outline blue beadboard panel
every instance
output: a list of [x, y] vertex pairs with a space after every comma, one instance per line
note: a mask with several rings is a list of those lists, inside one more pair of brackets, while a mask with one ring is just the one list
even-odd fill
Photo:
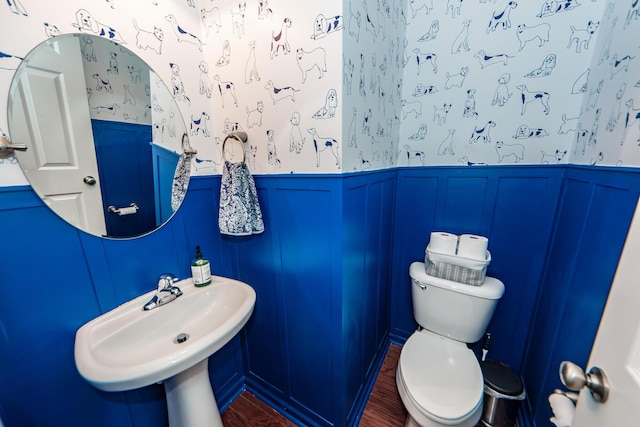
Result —
[[635, 170], [611, 168], [601, 169], [573, 167], [567, 170], [565, 184], [550, 246], [546, 269], [540, 289], [540, 297], [536, 316], [531, 323], [530, 340], [524, 365], [524, 377], [528, 393], [527, 412], [529, 425], [548, 426], [551, 412], [546, 398], [556, 388], [563, 388], [558, 375], [558, 367], [563, 360], [570, 360], [582, 366], [586, 366], [602, 313], [640, 191], [640, 174]]
[[0, 279], [5, 297], [0, 299], [0, 363], [4, 369], [0, 386], [0, 403], [3, 408], [3, 421], [6, 427], [19, 426], [34, 427], [52, 425], [52, 420], [63, 420], [66, 425], [86, 425], [89, 420], [96, 426], [131, 425], [131, 419], [124, 394], [108, 396], [89, 385], [76, 371], [73, 353], [75, 332], [84, 322], [100, 313], [89, 270], [84, 260], [83, 248], [77, 231], [50, 211], [29, 188], [0, 192], [0, 223], [8, 225], [3, 227], [2, 236], [5, 252], [0, 262]]
[[[246, 343], [243, 347], [244, 355], [244, 370], [248, 376], [248, 381], [265, 396], [270, 396], [279, 401], [283, 401], [287, 391], [287, 356], [284, 338], [285, 334], [282, 316], [279, 309], [282, 296], [282, 283], [277, 278], [274, 268], [281, 255], [273, 251], [275, 234], [272, 223], [269, 206], [268, 192], [262, 187], [258, 186], [258, 194], [266, 230], [259, 235], [238, 237], [226, 236], [222, 237], [226, 263], [230, 270], [229, 274], [251, 285], [256, 293], [256, 303], [253, 314], [242, 333]], [[219, 179], [213, 191], [217, 206], [219, 202], [219, 188], [220, 184]], [[216, 211], [215, 218], [215, 232], [219, 233]], [[214, 268], [221, 268], [220, 263], [214, 261]]]
[[477, 233], [485, 235], [490, 223], [490, 214], [492, 210], [486, 209], [485, 204], [493, 200], [495, 192], [490, 187], [490, 177], [484, 174], [480, 174], [476, 172], [465, 176], [451, 176], [439, 183], [443, 186], [438, 189], [437, 209], [439, 220], [439, 226], [441, 230], [473, 230]]
[[561, 187], [561, 178], [558, 174], [546, 177], [533, 175], [505, 175], [496, 180], [495, 191], [492, 201], [490, 219], [490, 228], [487, 233], [492, 259], [488, 269], [488, 275], [495, 276], [504, 282], [506, 288], [487, 330], [492, 334], [489, 357], [504, 361], [519, 374], [522, 370], [522, 357], [526, 342], [529, 325], [536, 309], [535, 305], [540, 281], [555, 217], [555, 212]]
[[176, 166], [180, 159], [180, 155], [174, 151], [158, 144], [151, 143], [152, 153], [153, 177], [156, 224], [162, 224], [166, 221], [173, 215], [174, 211], [172, 206], [173, 180], [176, 170]]
[[[256, 179], [266, 230], [262, 235], [245, 238], [230, 237], [224, 240], [235, 255], [239, 274], [257, 289], [259, 298], [264, 294], [267, 299], [257, 301], [259, 307], [247, 331], [247, 381], [249, 386], [275, 406], [310, 424], [330, 425], [335, 418], [335, 378], [340, 375], [338, 371], [339, 329], [340, 249], [341, 219], [340, 179], [331, 179], [309, 176], [298, 178], [261, 176]], [[266, 349], [273, 349], [273, 354], [267, 354]]]
[[[371, 338], [371, 332], [375, 333], [375, 326], [366, 322], [366, 314], [370, 305], [376, 296], [376, 282], [368, 282], [367, 271], [367, 250], [370, 244], [367, 225], [370, 213], [367, 202], [367, 183], [345, 189], [344, 210], [352, 214], [345, 216], [343, 227], [343, 247], [345, 255], [343, 261], [343, 275], [342, 339], [345, 356], [345, 376], [344, 381], [346, 397], [354, 400], [363, 385], [367, 341]], [[379, 233], [379, 228], [370, 232]]]
[[365, 398], [369, 393], [388, 343], [391, 257], [393, 228], [389, 226], [392, 222], [396, 180], [395, 173], [383, 173], [354, 175], [344, 179], [343, 214], [342, 305], [342, 334], [344, 366], [344, 412], [341, 418], [343, 425], [355, 425], [366, 403]]
[[253, 285], [258, 295], [256, 310], [246, 329], [247, 387], [282, 412], [308, 425], [355, 425], [363, 408], [388, 342], [388, 316], [390, 258], [395, 184], [395, 170], [383, 173], [359, 174], [342, 177], [312, 176], [257, 176], [256, 183], [265, 221], [265, 233], [249, 237], [226, 237], [224, 241], [239, 278]]
[[393, 227], [393, 244], [391, 273], [392, 287], [391, 295], [390, 332], [392, 339], [401, 344], [412, 334], [416, 327], [412, 310], [409, 280], [409, 265], [414, 261], [424, 259], [424, 253], [431, 231], [445, 231], [435, 229], [439, 180], [437, 175], [416, 169], [399, 170], [395, 203], [395, 213]]
[[282, 312], [284, 319], [286, 347], [289, 360], [289, 374], [290, 396], [293, 401], [311, 409], [324, 420], [333, 420], [335, 416], [331, 394], [318, 393], [319, 390], [332, 390], [336, 367], [336, 314], [340, 308], [340, 300], [333, 297], [335, 289], [339, 284], [339, 278], [335, 273], [334, 253], [340, 252], [339, 242], [340, 230], [339, 216], [340, 206], [331, 192], [322, 190], [295, 190], [277, 187], [272, 193], [274, 205], [279, 206], [279, 216], [273, 223], [274, 231], [278, 233], [278, 248], [281, 258], [278, 267], [283, 289]]

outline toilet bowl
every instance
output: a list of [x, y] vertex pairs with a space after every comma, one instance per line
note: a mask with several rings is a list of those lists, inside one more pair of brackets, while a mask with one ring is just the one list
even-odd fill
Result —
[[466, 344], [451, 340], [423, 329], [414, 333], [406, 342], [401, 353], [396, 376], [399, 394], [409, 415], [407, 426], [418, 427], [437, 427], [444, 426], [473, 427], [479, 422], [482, 413], [484, 389], [482, 373], [474, 352], [467, 348]]
[[483, 376], [477, 356], [466, 344], [479, 341], [484, 334], [498, 302], [504, 292], [504, 285], [498, 279], [487, 277], [482, 286], [467, 285], [427, 275], [424, 263], [416, 262], [410, 266], [412, 302], [414, 315], [419, 327], [408, 339], [402, 348], [396, 374], [397, 388], [408, 414], [406, 427], [475, 427], [480, 420], [483, 408], [484, 386]]

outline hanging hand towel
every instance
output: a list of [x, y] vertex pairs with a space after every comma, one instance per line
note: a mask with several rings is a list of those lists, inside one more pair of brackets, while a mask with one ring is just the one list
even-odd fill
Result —
[[180, 206], [185, 196], [190, 179], [190, 172], [192, 155], [183, 153], [180, 157], [175, 172], [172, 187], [171, 209], [175, 212]]
[[172, 185], [171, 204], [172, 210], [175, 211], [179, 208], [186, 194], [190, 179], [191, 166], [191, 162], [197, 151], [190, 146], [187, 134], [184, 132], [182, 139], [182, 153], [179, 158], [175, 171]]
[[232, 163], [225, 160], [221, 181], [219, 216], [219, 227], [222, 234], [241, 236], [262, 233], [264, 229], [264, 225], [253, 178], [245, 162]]

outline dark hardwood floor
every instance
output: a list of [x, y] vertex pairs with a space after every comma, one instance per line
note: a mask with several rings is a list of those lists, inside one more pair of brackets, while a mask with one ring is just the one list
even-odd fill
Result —
[[[395, 374], [401, 347], [391, 344], [386, 356], [358, 427], [401, 427], [405, 425], [406, 413], [396, 388]], [[246, 390], [222, 413], [222, 419], [225, 427], [291, 427], [296, 425], [271, 408]]]
[[[406, 419], [406, 411], [396, 388], [395, 375], [400, 354], [401, 347], [391, 344], [388, 350], [360, 421], [359, 427], [404, 427]], [[225, 427], [291, 427], [296, 425], [245, 390], [222, 414], [222, 419]], [[484, 426], [481, 421], [477, 427]]]
[[290, 421], [273, 409], [247, 391], [244, 391], [222, 414], [223, 423], [225, 427], [294, 427], [297, 425]]
[[388, 350], [373, 388], [368, 400], [360, 422], [358, 427], [404, 427], [407, 413], [397, 390], [395, 378], [401, 347], [391, 344]]

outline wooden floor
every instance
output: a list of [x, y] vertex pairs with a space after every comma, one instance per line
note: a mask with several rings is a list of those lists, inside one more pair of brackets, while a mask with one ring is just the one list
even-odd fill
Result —
[[[395, 374], [401, 347], [391, 344], [386, 356], [358, 427], [401, 427], [405, 425], [406, 412], [398, 394], [395, 381]], [[248, 392], [244, 391], [228, 408], [222, 415], [223, 422], [225, 427], [278, 427], [283, 426], [290, 427], [297, 426]]]
[[384, 360], [360, 421], [359, 427], [404, 427], [407, 413], [400, 398], [396, 385], [396, 373], [401, 347], [392, 344], [389, 348]]
[[[395, 375], [401, 349], [398, 345], [391, 344], [382, 365], [374, 387], [369, 398], [358, 427], [404, 427], [406, 419], [406, 411], [396, 388]], [[265, 404], [250, 393], [245, 391], [236, 399], [222, 415], [222, 419], [225, 427], [278, 427], [282, 426], [291, 427], [296, 425]], [[481, 421], [477, 427], [483, 426]]]

